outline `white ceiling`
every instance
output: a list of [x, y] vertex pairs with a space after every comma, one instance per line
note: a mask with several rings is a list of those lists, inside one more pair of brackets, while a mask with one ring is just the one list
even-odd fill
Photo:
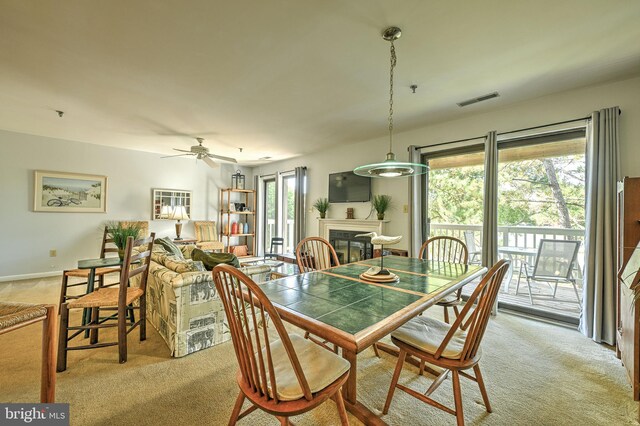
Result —
[[[196, 136], [204, 137], [213, 153], [234, 157], [248, 165], [265, 156], [281, 159], [316, 151], [323, 148], [382, 136], [387, 133], [389, 46], [379, 35], [386, 26], [397, 25], [404, 31], [396, 46], [398, 58], [394, 111], [397, 132], [495, 108], [550, 93], [640, 74], [640, 0], [433, 1], [311, 0], [250, 1], [174, 0], [0, 0], [0, 129], [171, 155], [171, 148], [188, 149]], [[499, 90], [502, 97], [462, 109], [455, 102]], [[416, 95], [408, 88], [412, 83], [419, 85]], [[60, 119], [54, 110], [66, 111]]]

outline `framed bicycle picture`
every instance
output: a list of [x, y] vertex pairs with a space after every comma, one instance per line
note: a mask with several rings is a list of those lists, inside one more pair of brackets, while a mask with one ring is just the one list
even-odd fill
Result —
[[34, 212], [69, 212], [102, 213], [106, 212], [107, 176], [60, 172], [42, 171], [36, 170], [34, 174]]

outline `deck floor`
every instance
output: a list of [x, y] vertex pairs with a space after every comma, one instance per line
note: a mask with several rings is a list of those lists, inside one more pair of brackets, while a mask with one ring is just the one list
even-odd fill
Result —
[[[581, 309], [581, 305], [577, 300], [573, 287], [570, 283], [559, 283], [555, 297], [553, 297], [553, 287], [544, 282], [531, 282], [531, 289], [533, 304], [532, 306], [529, 296], [525, 276], [521, 278], [517, 296], [516, 291], [518, 277], [517, 270], [513, 275], [507, 290], [506, 282], [503, 282], [499, 295], [499, 303], [522, 310], [526, 310], [535, 315], [537, 310], [538, 313], [549, 313], [572, 318], [579, 319]], [[463, 290], [463, 295], [470, 295], [475, 288], [479, 280], [466, 285]], [[581, 288], [579, 283], [578, 288], [578, 292], [581, 296]]]

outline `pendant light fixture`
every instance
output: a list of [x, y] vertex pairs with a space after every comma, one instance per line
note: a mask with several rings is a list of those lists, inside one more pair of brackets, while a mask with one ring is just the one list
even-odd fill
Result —
[[401, 35], [401, 30], [397, 27], [390, 27], [383, 31], [382, 38], [390, 42], [390, 65], [389, 116], [388, 120], [389, 136], [389, 151], [386, 155], [386, 159], [380, 163], [370, 164], [357, 167], [354, 169], [354, 173], [361, 176], [388, 178], [397, 177], [413, 176], [423, 174], [428, 171], [428, 167], [423, 164], [402, 162], [396, 161], [393, 151], [393, 93], [394, 71], [396, 64], [396, 56], [394, 43]]

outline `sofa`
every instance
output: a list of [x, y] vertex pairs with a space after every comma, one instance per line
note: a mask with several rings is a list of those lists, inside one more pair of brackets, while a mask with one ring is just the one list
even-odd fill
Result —
[[[191, 253], [196, 246], [188, 245], [179, 246], [184, 258], [183, 260], [171, 255], [160, 246], [154, 245], [150, 265], [146, 291], [147, 303], [147, 319], [158, 331], [167, 344], [173, 357], [180, 357], [227, 341], [231, 338], [222, 303], [219, 298], [213, 280], [211, 271], [205, 270], [201, 262], [191, 261]], [[266, 266], [253, 266], [240, 269], [258, 283], [270, 278], [270, 268]]]

